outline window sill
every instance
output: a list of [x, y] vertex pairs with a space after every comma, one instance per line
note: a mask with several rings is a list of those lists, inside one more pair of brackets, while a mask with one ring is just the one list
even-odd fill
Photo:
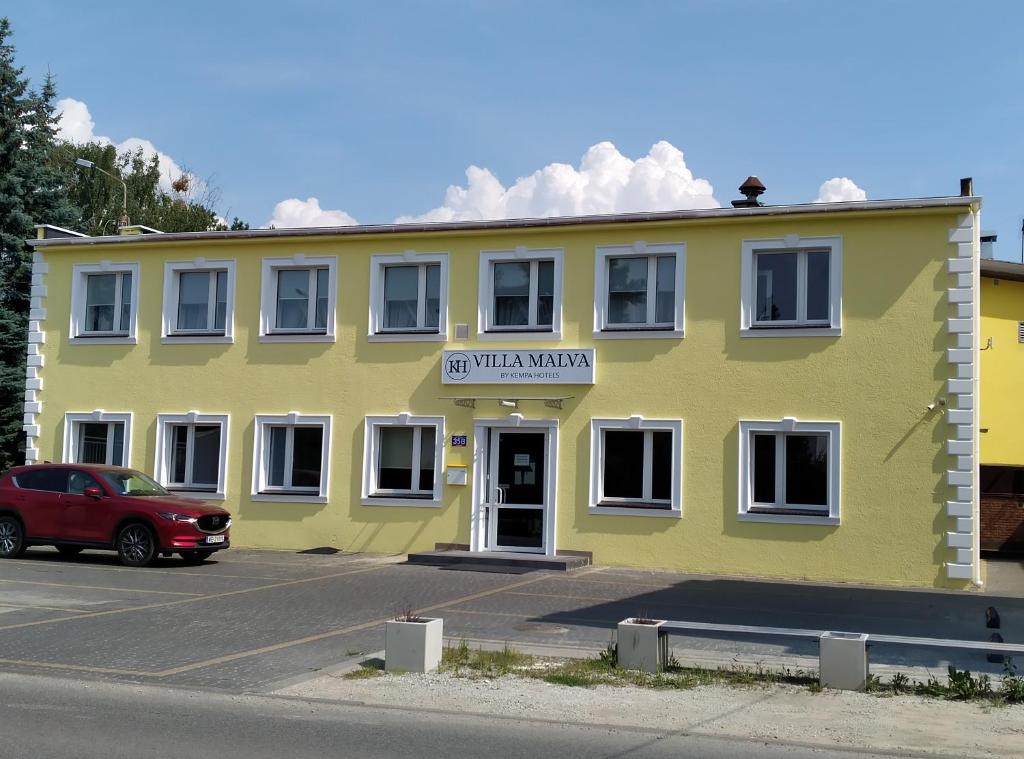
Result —
[[234, 342], [233, 336], [230, 335], [218, 334], [205, 335], [201, 334], [174, 334], [162, 336], [160, 342], [163, 344], [230, 344]]
[[436, 332], [383, 332], [381, 333], [373, 333], [367, 335], [367, 342], [447, 342], [447, 334]]
[[664, 508], [658, 507], [644, 507], [640, 506], [634, 507], [592, 505], [588, 507], [588, 513], [596, 515], [625, 516], [658, 517], [667, 518], [681, 518], [681, 511], [677, 509]]
[[426, 498], [406, 498], [391, 496], [364, 496], [361, 500], [362, 506], [401, 506], [417, 508], [441, 508], [442, 506], [440, 499]]
[[523, 331], [512, 330], [508, 331], [490, 331], [477, 333], [477, 339], [484, 341], [502, 341], [507, 342], [526, 341], [530, 342], [541, 341], [562, 341], [562, 336], [561, 331]]
[[336, 342], [335, 335], [331, 334], [317, 333], [272, 333], [268, 334], [261, 334], [258, 340], [262, 343], [331, 343]]
[[740, 512], [737, 516], [738, 521], [770, 523], [815, 525], [828, 526], [840, 526], [840, 518], [831, 516], [827, 514], [817, 515], [810, 515], [806, 513], [795, 513], [791, 511], [782, 510], [771, 512], [765, 510], [754, 512]]
[[833, 327], [751, 327], [740, 329], [740, 337], [832, 337], [841, 336], [842, 332], [841, 328]]
[[303, 494], [283, 493], [255, 493], [250, 495], [250, 500], [254, 502], [300, 503], [325, 504], [329, 501], [327, 497], [313, 494]]
[[130, 336], [79, 336], [69, 338], [69, 343], [75, 345], [100, 344], [129, 344], [133, 345], [137, 344], [137, 337]]
[[615, 329], [597, 330], [593, 332], [594, 339], [631, 339], [635, 340], [650, 339], [680, 339], [684, 337], [684, 331], [680, 329], [657, 329], [639, 328], [637, 329]]

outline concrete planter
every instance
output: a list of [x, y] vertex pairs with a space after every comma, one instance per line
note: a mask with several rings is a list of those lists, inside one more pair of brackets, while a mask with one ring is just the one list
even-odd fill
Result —
[[386, 622], [385, 631], [385, 671], [423, 673], [436, 671], [440, 663], [442, 654], [443, 622], [442, 618], [424, 618], [424, 621], [415, 622], [394, 620]]
[[846, 690], [862, 691], [866, 689], [869, 669], [867, 646], [868, 635], [859, 633], [825, 632], [819, 638], [819, 678], [822, 687]]
[[632, 617], [619, 623], [617, 629], [617, 659], [619, 667], [655, 674], [664, 670], [668, 660], [668, 638], [667, 631], [661, 628], [665, 620], [654, 620], [640, 624]]

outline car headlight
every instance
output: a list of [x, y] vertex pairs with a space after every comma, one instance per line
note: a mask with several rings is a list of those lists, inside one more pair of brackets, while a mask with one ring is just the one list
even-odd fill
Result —
[[193, 517], [188, 516], [172, 512], [158, 512], [158, 516], [169, 521], [177, 522], [196, 523], [197, 519]]

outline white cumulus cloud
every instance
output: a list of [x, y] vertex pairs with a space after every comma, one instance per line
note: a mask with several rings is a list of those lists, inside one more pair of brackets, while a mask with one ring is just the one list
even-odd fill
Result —
[[286, 199], [276, 204], [271, 218], [266, 225], [281, 228], [340, 226], [348, 226], [357, 224], [356, 220], [345, 211], [322, 209], [317, 197], [310, 197], [305, 201], [295, 198]]
[[815, 203], [826, 203], [850, 201], [862, 201], [867, 199], [866, 192], [850, 179], [846, 177], [834, 177], [821, 184]]
[[586, 151], [577, 167], [561, 163], [552, 163], [506, 186], [488, 169], [472, 165], [466, 170], [467, 186], [449, 186], [445, 194], [443, 204], [421, 215], [401, 216], [396, 222], [436, 222], [538, 217], [707, 208], [719, 207], [711, 184], [706, 179], [696, 178], [686, 164], [683, 152], [668, 142], [660, 141], [652, 146], [647, 155], [634, 160], [625, 156], [610, 142], [599, 142]]
[[[170, 194], [172, 181], [186, 173], [177, 162], [167, 154], [159, 151], [151, 141], [136, 137], [131, 137], [117, 144], [107, 136], [95, 134], [95, 125], [86, 103], [72, 98], [63, 98], [56, 103], [56, 110], [60, 119], [57, 132], [58, 138], [77, 143], [96, 142], [105, 145], [114, 145], [118, 153], [133, 152], [141, 149], [144, 158], [148, 159], [155, 155], [159, 157], [160, 187]], [[202, 191], [202, 183], [195, 177], [189, 174], [193, 188]]]

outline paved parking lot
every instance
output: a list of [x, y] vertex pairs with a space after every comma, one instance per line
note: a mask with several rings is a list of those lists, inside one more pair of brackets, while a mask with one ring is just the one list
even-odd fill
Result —
[[[728, 623], [880, 632], [985, 640], [984, 611], [991, 603], [999, 609], [1007, 642], [1024, 642], [1024, 599], [941, 592], [903, 591], [767, 582], [596, 567], [569, 574], [538, 572], [519, 574], [457, 570], [408, 565], [401, 558], [360, 555], [323, 555], [231, 549], [202, 567], [187, 566], [172, 558], [144, 570], [122, 568], [111, 554], [87, 552], [69, 561], [49, 549], [37, 547], [18, 560], [0, 562], [0, 663], [6, 670], [61, 673], [132, 681], [253, 691], [270, 690], [365, 653], [383, 649], [383, 621], [404, 609], [444, 617], [448, 637], [533, 644], [602, 646], [608, 643], [617, 620], [634, 615]], [[814, 655], [816, 644], [686, 638], [672, 644], [696, 650], [772, 655]], [[873, 660], [942, 668], [943, 652], [876, 649]], [[984, 669], [984, 656], [959, 654], [957, 665]]]

